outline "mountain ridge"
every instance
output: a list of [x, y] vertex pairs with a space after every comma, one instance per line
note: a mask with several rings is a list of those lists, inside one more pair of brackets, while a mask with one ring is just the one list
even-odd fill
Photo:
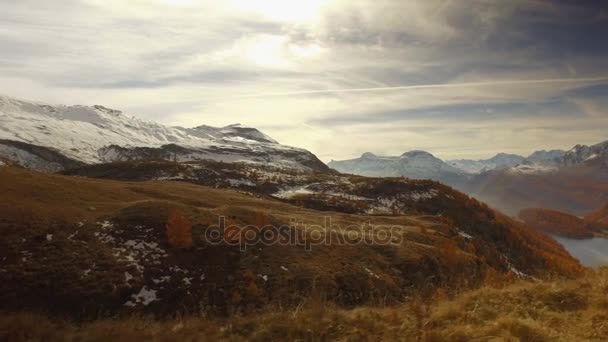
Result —
[[[108, 108], [100, 105], [82, 106], [51, 105], [0, 96], [0, 139], [24, 143], [43, 148], [49, 148], [71, 159], [87, 164], [144, 158], [148, 155], [179, 160], [199, 160], [204, 159], [276, 164], [283, 167], [303, 169], [328, 170], [327, 166], [309, 151], [299, 148], [282, 145], [257, 129], [239, 124], [217, 127], [202, 125], [192, 128], [172, 127], [128, 116], [121, 111]], [[0, 149], [0, 156], [26, 165], [33, 155], [21, 151], [15, 152], [14, 143], [11, 149]], [[171, 151], [171, 144], [183, 147], [178, 151]]]

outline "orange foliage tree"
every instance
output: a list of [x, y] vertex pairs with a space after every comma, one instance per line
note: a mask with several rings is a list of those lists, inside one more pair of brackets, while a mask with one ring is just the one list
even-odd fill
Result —
[[169, 213], [168, 222], [167, 220], [166, 229], [168, 241], [170, 246], [176, 248], [188, 248], [192, 247], [193, 243], [192, 238], [192, 226], [190, 222], [186, 217], [182, 211], [178, 210], [174, 210]]

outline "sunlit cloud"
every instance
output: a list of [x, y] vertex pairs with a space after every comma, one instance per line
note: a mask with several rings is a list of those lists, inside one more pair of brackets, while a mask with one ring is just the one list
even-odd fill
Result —
[[27, 0], [0, 3], [0, 94], [55, 103], [78, 104], [101, 104], [120, 109], [130, 114], [171, 125], [194, 126], [202, 124], [223, 125], [239, 122], [261, 128], [283, 143], [308, 148], [325, 160], [352, 157], [362, 152], [401, 153], [410, 148], [425, 149], [444, 157], [483, 157], [499, 151], [525, 153], [535, 148], [567, 148], [576, 143], [591, 143], [606, 139], [608, 79], [607, 19], [598, 9], [575, 3], [561, 4], [530, 0], [491, 2], [480, 0], [467, 1], [337, 0], [320, 1], [230, 0], [222, 2], [183, 0], [76, 0], [45, 2]]

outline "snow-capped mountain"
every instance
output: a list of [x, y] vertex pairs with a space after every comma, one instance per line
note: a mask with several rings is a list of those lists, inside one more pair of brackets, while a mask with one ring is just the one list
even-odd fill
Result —
[[416, 179], [430, 179], [440, 181], [457, 187], [461, 184], [466, 181], [467, 177], [466, 173], [458, 169], [447, 164], [440, 159], [427, 152], [415, 150], [404, 153], [400, 156], [377, 156], [369, 152], [365, 153], [359, 158], [349, 160], [337, 161], [331, 161], [328, 166], [341, 172], [366, 176], [381, 177], [404, 177]]
[[544, 150], [536, 151], [531, 154], [525, 159], [524, 163], [529, 165], [532, 164], [542, 164], [547, 163], [554, 164], [559, 162], [566, 152], [566, 151], [556, 149], [548, 151]]
[[538, 151], [532, 154], [521, 164], [507, 168], [488, 171], [473, 176], [466, 186], [465, 191], [495, 207], [509, 213], [515, 213], [522, 209], [530, 207], [539, 207], [553, 209], [578, 215], [586, 213], [599, 207], [608, 201], [605, 185], [608, 181], [608, 140], [591, 146], [577, 145], [567, 152], [558, 150], [546, 151]]
[[592, 162], [598, 162], [605, 165], [608, 165], [608, 140], [591, 146], [583, 145], [577, 145], [567, 152], [564, 155], [561, 160], [562, 165], [567, 166], [574, 166]]
[[488, 159], [474, 160], [469, 159], [449, 160], [445, 162], [450, 165], [465, 172], [472, 174], [476, 174], [485, 171], [501, 168], [514, 166], [522, 162], [525, 158], [519, 155], [502, 153], [499, 153], [493, 157]]
[[[169, 159], [178, 161], [201, 160], [212, 160], [230, 162], [242, 162], [265, 163], [287, 168], [325, 170], [329, 169], [318, 158], [308, 151], [283, 145], [256, 129], [237, 124], [219, 128], [208, 126], [200, 126], [193, 128], [171, 127], [125, 115], [120, 111], [100, 106], [72, 106], [43, 104], [0, 96], [0, 138], [6, 141], [0, 143], [0, 157], [11, 160], [23, 165], [31, 165], [33, 160], [42, 165], [49, 153], [58, 153], [72, 162], [91, 164], [105, 162], [144, 159]], [[51, 172], [63, 168], [60, 164], [46, 167], [33, 167]], [[27, 149], [23, 143], [34, 146]], [[42, 149], [47, 150], [41, 156]]]

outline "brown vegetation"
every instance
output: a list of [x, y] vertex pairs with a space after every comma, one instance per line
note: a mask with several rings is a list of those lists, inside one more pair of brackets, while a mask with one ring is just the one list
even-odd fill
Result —
[[519, 218], [529, 226], [537, 230], [566, 237], [571, 238], [576, 238], [581, 239], [590, 238], [594, 236], [593, 232], [582, 219], [572, 215], [553, 210], [537, 208], [531, 208], [520, 211]]
[[593, 212], [583, 218], [581, 218], [565, 213], [553, 210], [538, 208], [531, 208], [523, 210], [519, 214], [519, 218], [529, 226], [540, 231], [570, 238], [584, 239], [596, 236], [605, 236], [608, 231], [608, 206]]
[[39, 340], [52, 341], [76, 340], [81, 341], [115, 340], [254, 341], [285, 340], [316, 341], [334, 340], [454, 341], [608, 341], [608, 301], [605, 296], [608, 289], [608, 269], [600, 269], [576, 280], [539, 282], [519, 282], [500, 288], [487, 287], [461, 295], [453, 300], [429, 302], [414, 298], [401, 305], [381, 307], [360, 307], [353, 309], [341, 309], [314, 296], [296, 308], [288, 309], [275, 308], [251, 315], [237, 316], [226, 319], [212, 319], [201, 317], [186, 317], [160, 321], [138, 317], [103, 320], [81, 323], [50, 319], [41, 315], [26, 313], [4, 313], [0, 315], [0, 340], [21, 341]]
[[589, 214], [584, 217], [585, 222], [589, 228], [595, 231], [608, 232], [608, 203], [604, 207]]
[[[233, 191], [209, 188], [182, 182], [124, 182], [44, 174], [8, 167], [0, 168], [0, 258], [3, 262], [3, 280], [0, 284], [0, 300], [6, 310], [41, 310], [72, 317], [95, 318], [127, 313], [149, 313], [161, 317], [202, 312], [220, 316], [272, 307], [294, 308], [314, 292], [341, 307], [398, 303], [414, 295], [431, 299], [440, 288], [448, 296], [483, 285], [489, 275], [500, 283], [512, 277], [515, 269], [535, 277], [544, 277], [551, 273], [571, 277], [581, 272], [583, 268], [555, 242], [495, 212], [478, 202], [449, 188], [430, 182], [393, 182], [391, 186], [382, 181], [359, 179], [360, 191], [382, 192], [384, 186], [397, 193], [428, 189], [429, 183], [445, 195], [422, 202], [406, 202], [399, 215], [367, 215], [317, 211]], [[243, 246], [239, 230], [222, 237], [235, 243], [210, 244], [201, 238], [218, 222], [218, 217], [225, 217], [227, 225], [288, 225], [292, 222], [305, 223], [293, 227], [291, 233], [299, 240], [288, 245], [255, 243]], [[179, 211], [192, 223], [192, 249], [170, 248], [167, 227], [171, 213]], [[394, 227], [401, 238], [382, 245], [362, 243], [362, 239], [377, 236], [377, 226]], [[127, 306], [143, 288], [156, 291], [156, 300], [146, 305]], [[313, 224], [332, 237], [331, 243], [312, 246]], [[358, 241], [353, 245], [339, 243], [351, 235], [344, 227], [355, 227]], [[461, 231], [472, 235], [471, 239], [460, 236]], [[328, 216], [332, 222], [325, 227]]]
[[192, 239], [192, 225], [186, 217], [182, 211], [175, 209], [170, 212], [166, 226], [167, 238], [169, 245], [174, 248], [191, 248], [193, 244]]

